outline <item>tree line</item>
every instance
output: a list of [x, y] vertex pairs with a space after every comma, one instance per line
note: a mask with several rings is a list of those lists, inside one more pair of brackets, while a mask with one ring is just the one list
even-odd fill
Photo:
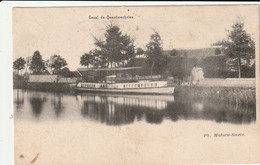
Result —
[[[136, 55], [144, 55], [147, 57], [147, 61], [151, 66], [151, 75], [155, 67], [157, 70], [167, 62], [166, 57], [162, 55], [162, 43], [160, 35], [156, 31], [152, 34], [150, 38], [150, 42], [146, 46], [146, 52], [141, 48], [135, 48], [134, 41], [129, 34], [123, 34], [118, 26], [108, 25], [105, 34], [105, 40], [94, 38], [95, 42], [94, 43], [96, 47], [95, 49], [83, 54], [80, 58], [80, 64], [83, 66], [95, 68], [101, 68], [126, 67], [128, 63], [136, 57]], [[13, 64], [13, 69], [20, 71], [26, 67], [30, 70], [32, 74], [50, 74], [47, 68], [54, 74], [58, 72], [67, 65], [66, 60], [59, 55], [55, 55], [51, 56], [49, 60], [44, 61], [39, 51], [37, 50], [33, 54], [32, 58], [26, 61], [25, 59], [21, 57], [15, 60]]]
[[[196, 58], [178, 57], [178, 52], [175, 48], [169, 53], [172, 59], [169, 63], [168, 70], [172, 76], [181, 78], [186, 77], [190, 75], [190, 71], [194, 65], [202, 67], [204, 71], [204, 76], [208, 78], [237, 78], [246, 77], [251, 78], [255, 77], [255, 42], [253, 38], [250, 34], [245, 31], [244, 26], [244, 22], [238, 21], [232, 25], [231, 30], [227, 30], [228, 34], [226, 38], [213, 44], [213, 46], [221, 46], [220, 48], [216, 48], [214, 54], [215, 56], [211, 56], [201, 59]], [[221, 50], [224, 55], [216, 56], [221, 54]]]
[[34, 52], [32, 57], [29, 57], [25, 59], [22, 57], [21, 57], [17, 59], [13, 62], [13, 68], [16, 70], [21, 71], [22, 69], [26, 69], [26, 71], [28, 71], [32, 74], [38, 75], [43, 74], [50, 74], [51, 71], [51, 74], [56, 74], [60, 72], [67, 64], [66, 60], [59, 55], [54, 54], [46, 61], [45, 62], [42, 58], [42, 56], [38, 50]]
[[[135, 48], [134, 39], [129, 35], [127, 33], [123, 34], [119, 27], [111, 24], [107, 26], [104, 35], [104, 39], [99, 39], [94, 36], [94, 41], [95, 49], [89, 51], [83, 54], [80, 58], [80, 65], [93, 68], [108, 68], [119, 67], [136, 66], [138, 62], [135, 55], [143, 55], [146, 57], [141, 64], [144, 68], [144, 70], [149, 70], [149, 75], [158, 74], [167, 74], [173, 76], [181, 77], [189, 75], [191, 68], [195, 65], [203, 66], [207, 76], [219, 76], [223, 75], [233, 77], [246, 77], [248, 72], [253, 75], [255, 66], [254, 62], [255, 56], [255, 43], [251, 36], [244, 29], [244, 22], [237, 22], [230, 28], [232, 28], [228, 33], [227, 38], [214, 44], [215, 45], [220, 45], [224, 53], [224, 57], [208, 57], [201, 61], [187, 57], [178, 57], [178, 51], [175, 49], [171, 50], [170, 55], [165, 55], [164, 53], [162, 40], [158, 32], [156, 30], [150, 37], [150, 41], [146, 44], [145, 51], [141, 48]], [[35, 51], [32, 57], [26, 60], [21, 57], [17, 59], [13, 62], [13, 69], [20, 71], [26, 67], [30, 70], [32, 74], [50, 74], [47, 68], [50, 70], [51, 74], [59, 74], [62, 69], [66, 68], [67, 64], [66, 60], [59, 55], [53, 55], [46, 61], [43, 60], [39, 51]], [[233, 70], [236, 69], [235, 76], [225, 72], [232, 70], [227, 66], [233, 66]], [[215, 54], [217, 55], [221, 53], [219, 48], [215, 50]]]

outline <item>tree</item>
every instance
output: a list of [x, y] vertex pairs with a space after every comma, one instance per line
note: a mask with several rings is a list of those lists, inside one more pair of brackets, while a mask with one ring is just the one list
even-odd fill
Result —
[[137, 53], [135, 54], [140, 55], [142, 55], [146, 52], [141, 48], [137, 48]]
[[241, 78], [241, 66], [244, 65], [250, 65], [250, 60], [255, 58], [255, 43], [253, 39], [251, 37], [244, 29], [244, 23], [240, 22], [236, 22], [232, 27], [232, 29], [230, 32], [229, 30], [228, 39], [222, 43], [223, 48], [226, 55], [228, 55], [231, 60], [230, 61], [235, 64], [236, 64], [238, 72], [238, 77]]
[[117, 67], [121, 65], [125, 65], [129, 60], [135, 56], [134, 41], [130, 36], [126, 34], [122, 34], [119, 27], [111, 24], [112, 25], [107, 26], [107, 28], [105, 34], [105, 40], [94, 38], [95, 39], [95, 43], [94, 43], [97, 48], [93, 50], [88, 53], [85, 53], [81, 59], [81, 65], [89, 66], [90, 64], [97, 67]]
[[19, 71], [25, 68], [25, 66], [26, 62], [24, 58], [21, 57], [17, 59], [13, 62], [13, 69], [18, 70], [18, 74], [19, 72]]
[[227, 57], [225, 56], [210, 56], [203, 59], [202, 60], [201, 67], [202, 67], [204, 72], [204, 76], [207, 78], [226, 78], [228, 75], [228, 71], [226, 61], [227, 61]]
[[46, 73], [46, 68], [43, 60], [41, 54], [40, 56], [40, 52], [38, 50], [36, 51], [35, 51], [32, 57], [31, 65], [30, 66], [31, 71], [32, 69], [32, 74], [42, 74]]
[[58, 74], [63, 76], [64, 77], [73, 77], [73, 73], [68, 69], [70, 68], [65, 67], [61, 69], [58, 73]]
[[60, 71], [61, 69], [62, 68], [66, 66], [67, 64], [66, 60], [59, 55], [58, 55], [54, 54], [56, 55], [51, 56], [49, 60], [48, 61], [48, 66], [52, 69], [50, 70], [55, 70]]
[[165, 67], [167, 64], [167, 57], [163, 55], [162, 42], [160, 35], [159, 36], [158, 31], [151, 35], [150, 40], [150, 41], [146, 46], [147, 50], [146, 51], [147, 61], [150, 67], [150, 73], [152, 77], [154, 67], [157, 68], [155, 72], [157, 73], [161, 73], [164, 71]]
[[188, 76], [190, 76], [192, 68], [199, 63], [197, 58], [191, 58], [176, 56], [173, 57], [172, 57], [167, 61], [169, 61], [167, 67], [168, 71], [171, 75], [172, 76], [181, 79], [187, 79]]
[[94, 59], [95, 57], [91, 51], [90, 53], [86, 53], [81, 56], [80, 60], [80, 64], [83, 66], [87, 66], [88, 67], [92, 64], [94, 64]]
[[171, 56], [177, 56], [178, 54], [177, 50], [176, 49], [172, 49], [172, 51], [170, 53]]
[[221, 50], [218, 48], [216, 48], [214, 52], [216, 54], [214, 55], [218, 55], [221, 54]]

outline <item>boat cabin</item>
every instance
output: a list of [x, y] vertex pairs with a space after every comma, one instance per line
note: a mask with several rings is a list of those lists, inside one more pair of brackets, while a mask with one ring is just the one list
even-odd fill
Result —
[[100, 83], [114, 83], [133, 82], [137, 82], [141, 80], [152, 80], [157, 81], [161, 79], [161, 76], [159, 75], [147, 76], [143, 76], [137, 75], [139, 69], [143, 69], [140, 67], [125, 67], [123, 68], [78, 68], [78, 73], [79, 71], [82, 76], [82, 78], [83, 82]]
[[133, 82], [115, 83], [98, 83], [82, 82], [77, 85], [77, 87], [86, 88], [91, 88], [96, 89], [96, 88], [100, 89], [104, 88], [113, 89], [136, 89], [149, 88], [166, 87], [167, 87], [167, 81], [140, 81], [138, 82]]

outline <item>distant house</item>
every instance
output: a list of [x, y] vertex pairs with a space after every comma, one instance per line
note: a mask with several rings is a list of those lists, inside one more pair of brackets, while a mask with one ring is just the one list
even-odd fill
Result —
[[[176, 51], [176, 56], [180, 57], [184, 57], [193, 58], [202, 59], [211, 56], [223, 56], [224, 54], [221, 46], [214, 46], [205, 48], [189, 49], [175, 49]], [[171, 51], [173, 50], [165, 50], [164, 52], [164, 56], [165, 55], [171, 56]]]
[[29, 82], [37, 83], [50, 82], [48, 83], [53, 82], [57, 82], [58, 80], [61, 76], [57, 75], [29, 75]]
[[75, 84], [79, 81], [81, 81], [81, 77], [71, 77], [67, 78], [60, 75], [29, 75], [29, 79], [28, 82], [31, 83], [62, 83]]

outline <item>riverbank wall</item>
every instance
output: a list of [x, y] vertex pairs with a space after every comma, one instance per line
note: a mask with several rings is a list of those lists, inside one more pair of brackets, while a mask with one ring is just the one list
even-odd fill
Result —
[[65, 93], [71, 92], [69, 93], [74, 92], [74, 88], [78, 79], [76, 78], [66, 78], [56, 75], [31, 75], [28, 77], [18, 75], [14, 75], [13, 80], [13, 88], [16, 89], [25, 89], [41, 91], [61, 92], [67, 92]]
[[43, 82], [39, 83], [40, 82], [34, 83], [30, 82], [16, 83], [18, 82], [14, 83], [14, 89], [27, 89], [32, 90], [43, 91], [60, 92], [64, 92], [69, 93], [74, 92], [74, 88], [75, 84], [61, 83], [54, 83], [56, 82], [51, 83], [47, 82]]
[[204, 99], [217, 102], [219, 101], [223, 102], [241, 104], [251, 105], [255, 105], [256, 103], [256, 88], [252, 87], [212, 87], [192, 86], [177, 86], [175, 89], [174, 93], [174, 97], [176, 100], [187, 99]]

